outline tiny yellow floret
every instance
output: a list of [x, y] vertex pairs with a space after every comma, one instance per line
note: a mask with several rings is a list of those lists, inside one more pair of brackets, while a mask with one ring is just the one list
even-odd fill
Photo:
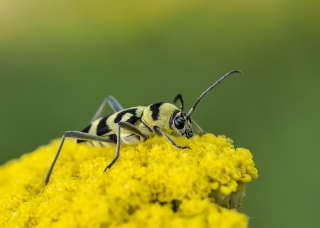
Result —
[[223, 194], [227, 195], [231, 193], [232, 191], [229, 187], [223, 186], [221, 186], [220, 190]]
[[245, 173], [241, 179], [242, 184], [243, 183], [247, 183], [251, 182], [252, 179], [251, 176], [250, 176], [246, 174]]
[[104, 173], [104, 169], [114, 157], [116, 148], [95, 148], [73, 144], [72, 140], [66, 140], [60, 156], [53, 170], [49, 184], [45, 188], [44, 180], [49, 167], [59, 145], [59, 139], [46, 146], [42, 146], [34, 152], [23, 156], [18, 160], [11, 161], [0, 168], [0, 227], [67, 227], [92, 228], [108, 227], [112, 228], [129, 227], [135, 228], [152, 227], [170, 227], [174, 228], [183, 227], [228, 227], [233, 228], [247, 227], [248, 220], [246, 216], [238, 212], [241, 208], [245, 194], [245, 185], [259, 176], [250, 152], [243, 148], [234, 149], [231, 140], [223, 136], [215, 136], [210, 133], [201, 137], [196, 136], [189, 140], [181, 137], [172, 137], [180, 145], [188, 146], [192, 149], [181, 150], [174, 147], [164, 138], [150, 140], [133, 146], [121, 145], [120, 157], [114, 165]]
[[211, 189], [216, 190], [219, 188], [219, 182], [214, 182], [210, 184]]

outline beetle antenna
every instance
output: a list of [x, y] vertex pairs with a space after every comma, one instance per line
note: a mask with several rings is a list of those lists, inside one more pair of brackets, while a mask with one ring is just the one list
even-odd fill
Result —
[[184, 107], [184, 104], [181, 94], [178, 94], [175, 98], [173, 102], [174, 103], [176, 103], [179, 98], [180, 102], [180, 116], [183, 120], [184, 118], [183, 111]]
[[211, 90], [216, 87], [219, 83], [225, 79], [230, 75], [235, 73], [239, 73], [242, 74], [242, 72], [238, 70], [233, 70], [235, 71], [232, 71], [228, 73], [221, 78], [211, 86], [204, 92], [201, 95], [197, 100], [196, 102], [190, 110], [187, 115], [187, 117], [190, 117], [194, 111], [197, 105], [204, 96]]

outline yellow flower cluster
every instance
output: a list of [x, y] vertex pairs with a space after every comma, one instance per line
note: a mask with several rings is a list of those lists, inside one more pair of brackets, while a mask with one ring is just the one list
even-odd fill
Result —
[[115, 156], [115, 147], [107, 148], [94, 148], [73, 144], [72, 140], [66, 140], [60, 156], [52, 173], [49, 185], [44, 188], [44, 178], [60, 142], [55, 140], [52, 144], [40, 148], [36, 151], [17, 160], [8, 163], [0, 168], [0, 227], [113, 227], [149, 227], [247, 227], [247, 217], [230, 208], [240, 209], [243, 202], [246, 184], [258, 176], [250, 151], [243, 149], [234, 149], [231, 141], [223, 136], [216, 136], [209, 134], [201, 137], [196, 136], [189, 140], [183, 138], [173, 137], [179, 145], [187, 145], [192, 149], [180, 150], [171, 145], [166, 139], [151, 139], [138, 145], [132, 146], [122, 145], [119, 158], [112, 168], [103, 173], [104, 169]]

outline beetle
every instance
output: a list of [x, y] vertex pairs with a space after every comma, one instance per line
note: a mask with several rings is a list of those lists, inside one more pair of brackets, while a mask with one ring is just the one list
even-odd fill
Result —
[[[163, 130], [172, 130], [184, 137], [189, 138], [193, 136], [192, 125], [201, 135], [206, 133], [201, 128], [194, 120], [190, 118], [196, 107], [202, 98], [211, 90], [230, 75], [236, 73], [243, 73], [237, 69], [226, 74], [204, 92], [201, 95], [187, 114], [183, 113], [184, 105], [181, 93], [176, 96], [173, 103], [180, 100], [180, 110], [173, 104], [161, 102], [155, 103], [148, 106], [140, 106], [127, 109], [123, 109], [122, 107], [114, 97], [108, 96], [97, 111], [89, 125], [82, 132], [74, 131], [67, 131], [63, 136], [57, 152], [45, 178], [45, 186], [49, 181], [50, 175], [59, 155], [66, 137], [75, 138], [75, 144], [84, 144], [95, 147], [112, 146], [116, 146], [116, 153], [115, 157], [111, 162], [104, 170], [104, 172], [114, 164], [120, 155], [120, 143], [131, 144], [136, 144], [140, 142], [144, 142], [150, 138], [156, 136], [160, 137], [164, 136], [172, 145], [180, 149], [190, 149], [189, 147], [177, 145], [173, 139]], [[115, 112], [115, 113], [99, 118], [103, 110], [108, 103]]]

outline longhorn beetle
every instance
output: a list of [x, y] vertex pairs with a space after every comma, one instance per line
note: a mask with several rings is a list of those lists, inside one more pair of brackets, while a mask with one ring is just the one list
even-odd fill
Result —
[[[228, 76], [234, 73], [242, 73], [238, 70], [234, 70], [225, 75], [205, 91], [201, 95], [187, 114], [183, 113], [184, 107], [182, 96], [179, 93], [174, 100], [174, 104], [179, 98], [180, 102], [180, 110], [172, 104], [161, 102], [152, 104], [148, 107], [140, 106], [127, 109], [123, 109], [116, 99], [111, 96], [107, 97], [94, 116], [91, 122], [82, 132], [74, 131], [67, 131], [63, 136], [57, 152], [45, 178], [45, 186], [49, 181], [50, 175], [61, 150], [66, 137], [77, 139], [74, 143], [90, 145], [95, 147], [110, 146], [116, 145], [116, 153], [115, 157], [111, 162], [104, 170], [105, 171], [113, 165], [120, 155], [120, 143], [131, 144], [136, 144], [142, 141], [143, 142], [156, 135], [160, 137], [164, 136], [171, 144], [180, 149], [190, 149], [189, 147], [177, 145], [173, 139], [162, 130], [172, 130], [177, 132], [182, 136], [189, 138], [193, 136], [192, 124], [197, 131], [201, 135], [206, 133], [201, 128], [194, 120], [190, 118], [196, 107], [202, 98]], [[116, 112], [102, 118], [99, 118], [107, 103]]]

